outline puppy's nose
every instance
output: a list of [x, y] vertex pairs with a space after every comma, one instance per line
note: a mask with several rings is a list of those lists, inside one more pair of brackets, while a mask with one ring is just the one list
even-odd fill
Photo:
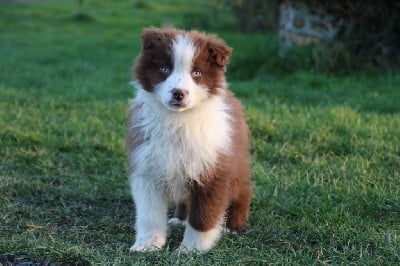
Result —
[[171, 92], [174, 100], [178, 101], [182, 101], [188, 94], [188, 91], [186, 90], [176, 88], [171, 91]]

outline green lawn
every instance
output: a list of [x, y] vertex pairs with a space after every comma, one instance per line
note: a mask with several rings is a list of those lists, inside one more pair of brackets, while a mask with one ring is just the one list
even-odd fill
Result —
[[[276, 39], [274, 35], [246, 35], [233, 32], [232, 19], [226, 11], [215, 7], [211, 8], [201, 1], [100, 1], [90, 0], [79, 9], [76, 1], [60, 1], [8, 4], [0, 4], [0, 264], [17, 257], [40, 261], [47, 259], [53, 262], [77, 264], [138, 265], [247, 265], [267, 264], [288, 265], [400, 265], [400, 72], [365, 71], [338, 75], [293, 67], [286, 61], [276, 56]], [[125, 135], [128, 100], [134, 92], [129, 85], [131, 65], [140, 48], [140, 32], [143, 26], [170, 24], [186, 28], [194, 25], [219, 34], [235, 49], [228, 70], [228, 78], [232, 89], [245, 105], [250, 126], [253, 163], [254, 196], [251, 207], [248, 233], [236, 235], [225, 235], [213, 250], [203, 255], [174, 253], [182, 237], [182, 228], [172, 228], [165, 250], [146, 254], [128, 253], [134, 238], [134, 208], [127, 183]]]

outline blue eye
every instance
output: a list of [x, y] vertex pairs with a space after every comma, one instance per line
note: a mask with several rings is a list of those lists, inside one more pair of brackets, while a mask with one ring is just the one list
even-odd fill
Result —
[[194, 70], [192, 73], [193, 77], [200, 77], [201, 75], [201, 71], [199, 70]]
[[160, 69], [161, 73], [165, 74], [169, 74], [170, 70], [171, 69], [167, 66], [161, 66]]

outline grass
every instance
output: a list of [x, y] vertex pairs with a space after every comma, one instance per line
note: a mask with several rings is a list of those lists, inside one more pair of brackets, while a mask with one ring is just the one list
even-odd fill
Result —
[[[82, 265], [89, 264], [124, 265], [255, 265], [259, 264], [294, 265], [399, 265], [400, 256], [400, 72], [363, 71], [350, 74], [320, 73], [308, 68], [294, 67], [276, 56], [276, 40], [270, 36], [240, 34], [223, 28], [232, 29], [231, 19], [220, 16], [214, 25], [205, 22], [204, 16], [216, 14], [219, 9], [210, 12], [201, 0], [188, 5], [183, 1], [118, 1], [114, 2], [87, 0], [81, 8], [73, 1], [61, 1], [9, 4], [1, 4], [0, 81], [0, 254], [9, 258], [19, 256], [39, 261], [45, 259], [56, 262]], [[203, 255], [185, 255], [174, 252], [182, 236], [182, 228], [173, 228], [165, 250], [148, 254], [128, 253], [134, 237], [134, 209], [126, 179], [125, 138], [127, 101], [133, 94], [128, 84], [131, 64], [140, 47], [139, 36], [142, 27], [168, 23], [190, 29], [189, 23], [220, 34], [235, 50], [228, 71], [230, 86], [246, 107], [251, 136], [255, 193], [252, 201], [248, 233], [238, 235], [225, 235], [213, 250]], [[199, 6], [199, 14], [188, 19], [184, 14], [193, 10], [193, 5]]]

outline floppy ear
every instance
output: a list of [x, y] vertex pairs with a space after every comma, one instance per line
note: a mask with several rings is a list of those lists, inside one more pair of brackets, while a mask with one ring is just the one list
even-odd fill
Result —
[[161, 29], [153, 27], [149, 28], [147, 28], [143, 30], [141, 37], [142, 43], [142, 47], [144, 50], [148, 49], [152, 49], [158, 47], [163, 44], [170, 42], [172, 42], [172, 40], [176, 33], [176, 30], [175, 30], [171, 28]]
[[221, 40], [215, 38], [211, 40], [210, 40], [208, 44], [209, 57], [209, 61], [212, 63], [225, 68], [229, 61], [230, 56], [232, 52], [232, 49]]
[[141, 36], [142, 44], [142, 48], [145, 49], [150, 49], [156, 47], [158, 43], [160, 43], [162, 38], [162, 34], [160, 30], [156, 28], [146, 28], [148, 29], [144, 29]]

